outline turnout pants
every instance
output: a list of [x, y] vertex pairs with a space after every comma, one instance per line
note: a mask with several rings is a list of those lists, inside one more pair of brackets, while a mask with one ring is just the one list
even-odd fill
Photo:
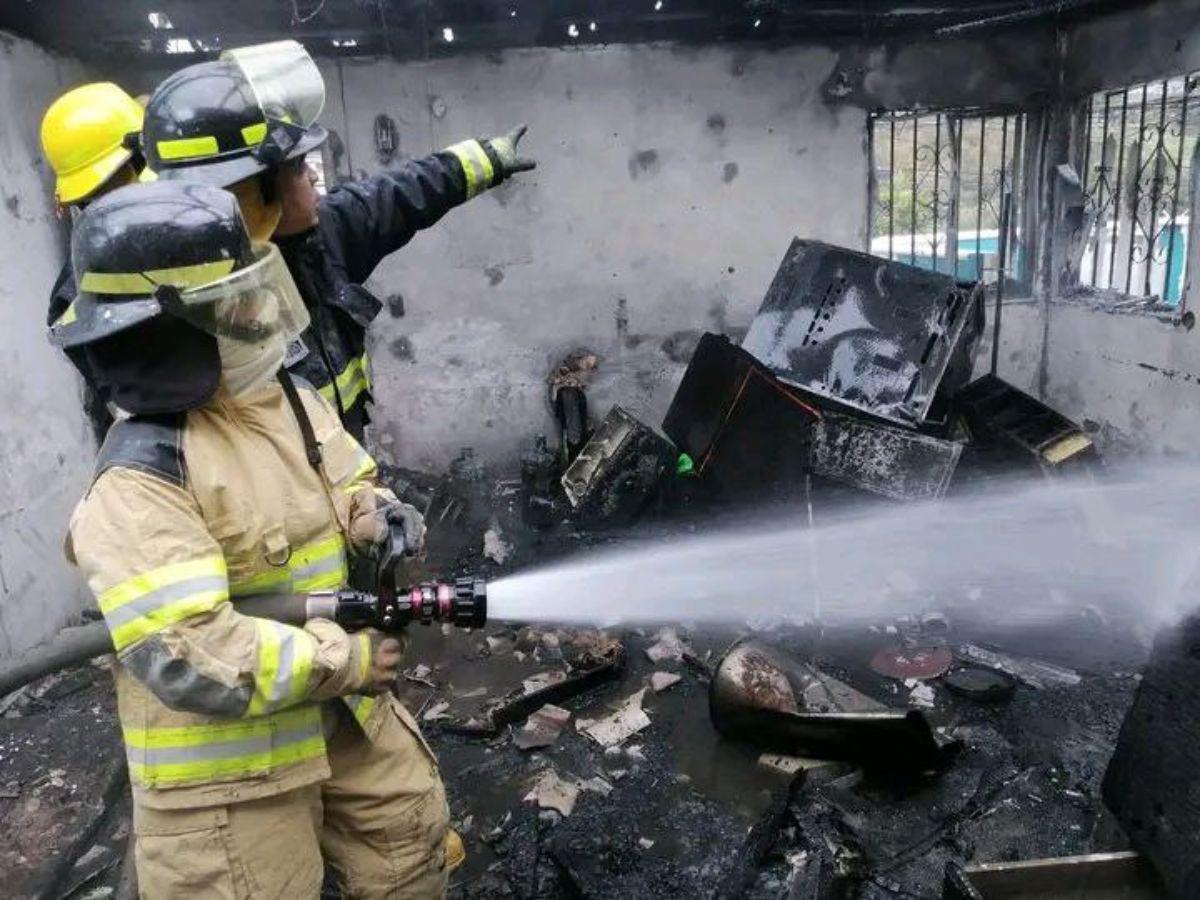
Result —
[[332, 778], [273, 797], [194, 809], [160, 810], [135, 803], [136, 860], [141, 898], [187, 898], [191, 900], [244, 900], [248, 898], [318, 898], [322, 881], [324, 860], [337, 873], [345, 898], [438, 898], [446, 894], [448, 813], [444, 789], [433, 758], [410, 715], [394, 700], [379, 698], [394, 707], [372, 742], [345, 713], [327, 744]]

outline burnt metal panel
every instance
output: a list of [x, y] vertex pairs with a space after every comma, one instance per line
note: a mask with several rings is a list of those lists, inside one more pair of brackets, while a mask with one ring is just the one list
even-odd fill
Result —
[[741, 346], [785, 380], [822, 396], [906, 426], [924, 422], [947, 367], [955, 356], [971, 313], [977, 308], [981, 285], [859, 252], [814, 241], [794, 239]]
[[1088, 469], [1102, 462], [1091, 439], [1081, 427], [1043, 403], [993, 375], [985, 375], [962, 390], [953, 400], [973, 440], [1005, 455], [1008, 460], [1033, 466], [1047, 475]]
[[763, 364], [724, 337], [711, 333], [702, 335], [664, 421], [664, 432], [695, 462], [695, 471], [729, 497], [750, 497], [764, 492], [803, 488], [808, 468], [812, 428], [818, 411], [794, 390], [781, 383]]
[[883, 424], [830, 412], [824, 412], [815, 430], [811, 456], [813, 473], [897, 500], [926, 500], [939, 498], [945, 494], [962, 453], [962, 444]]
[[653, 495], [675, 457], [675, 450], [669, 442], [618, 406], [614, 406], [562, 476], [561, 483], [576, 514], [591, 521], [617, 523], [635, 518]]

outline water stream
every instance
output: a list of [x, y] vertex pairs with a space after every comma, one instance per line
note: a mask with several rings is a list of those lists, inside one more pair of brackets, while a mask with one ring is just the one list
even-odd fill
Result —
[[695, 533], [603, 550], [500, 578], [488, 586], [490, 619], [599, 625], [675, 622], [702, 624], [820, 621], [835, 626], [886, 621], [896, 616], [936, 610], [1007, 626], [1037, 625], [1087, 612], [1107, 618], [1131, 618], [1150, 629], [1174, 620], [1197, 605], [1200, 594], [1200, 465], [1176, 464], [1108, 472], [1102, 481], [1010, 481], [971, 496], [915, 505], [874, 505], [817, 514], [811, 529], [804, 507], [739, 526], [705, 529], [700, 522]]

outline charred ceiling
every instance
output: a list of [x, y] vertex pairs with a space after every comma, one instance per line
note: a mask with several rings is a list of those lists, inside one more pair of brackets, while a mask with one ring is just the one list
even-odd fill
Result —
[[0, 27], [85, 58], [134, 54], [150, 63], [209, 54], [224, 47], [289, 37], [303, 41], [311, 51], [325, 55], [389, 55], [410, 58], [515, 47], [658, 41], [662, 40], [699, 43], [732, 40], [794, 41], [809, 38], [863, 37], [868, 39], [900, 34], [947, 35], [996, 29], [1032, 22], [1053, 22], [1137, 3], [1133, 0], [940, 0], [927, 4], [896, 0], [204, 0], [4, 0], [0, 5]]

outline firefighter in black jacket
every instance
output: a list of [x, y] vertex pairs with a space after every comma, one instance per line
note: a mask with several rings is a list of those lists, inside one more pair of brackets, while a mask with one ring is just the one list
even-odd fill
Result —
[[309, 308], [312, 324], [289, 349], [286, 366], [313, 384], [339, 412], [347, 430], [362, 441], [371, 393], [370, 367], [365, 346], [365, 331], [382, 306], [362, 285], [382, 259], [455, 207], [518, 172], [534, 168], [535, 161], [518, 156], [516, 146], [525, 131], [523, 126], [498, 139], [464, 141], [425, 158], [410, 160], [379, 175], [336, 186], [320, 198], [304, 156], [324, 142], [328, 132], [316, 122], [324, 103], [324, 82], [316, 66], [298, 42], [284, 41], [226, 51], [219, 60], [190, 66], [168, 77], [156, 90], [147, 105], [142, 140], [148, 166], [161, 179], [192, 181], [227, 188], [236, 195], [254, 240], [276, 242]]

